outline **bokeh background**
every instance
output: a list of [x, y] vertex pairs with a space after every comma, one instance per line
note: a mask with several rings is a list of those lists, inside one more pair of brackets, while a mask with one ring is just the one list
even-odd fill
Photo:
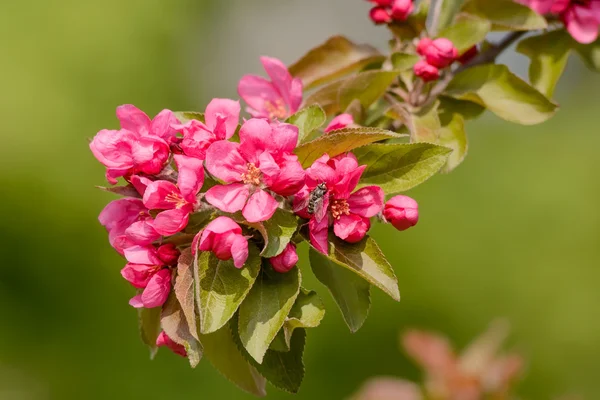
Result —
[[[331, 34], [342, 33], [355, 40], [385, 45], [386, 29], [373, 27], [367, 19], [368, 6], [364, 1], [198, 0], [67, 0], [0, 2], [0, 135], [0, 305], [0, 399], [251, 399], [227, 382], [205, 360], [193, 371], [184, 360], [163, 350], [152, 363], [137, 334], [136, 311], [126, 304], [134, 291], [118, 274], [123, 262], [111, 248], [96, 215], [112, 197], [93, 188], [103, 182], [103, 170], [88, 151], [87, 142], [99, 129], [117, 127], [114, 110], [118, 104], [133, 103], [153, 115], [165, 107], [175, 110], [202, 110], [211, 97], [235, 97], [236, 82], [246, 72], [260, 73], [259, 55], [272, 55], [289, 63]], [[375, 289], [371, 314], [363, 329], [351, 335], [325, 289], [314, 278], [304, 262], [306, 285], [321, 292], [329, 310], [321, 327], [310, 331], [305, 360], [307, 371], [303, 387], [295, 399], [346, 399], [367, 377], [383, 374], [417, 378], [419, 372], [398, 349], [398, 332], [414, 326], [443, 331], [462, 347], [496, 316], [507, 317], [514, 330], [508, 347], [519, 350], [529, 359], [526, 376], [518, 390], [524, 399], [550, 399], [566, 393], [578, 393], [589, 399], [599, 399], [598, 364], [600, 357], [600, 256], [599, 101], [600, 76], [590, 74], [574, 59], [556, 95], [563, 108], [550, 122], [534, 127], [519, 127], [489, 116], [469, 125], [470, 153], [465, 163], [450, 175], [438, 176], [409, 193], [420, 202], [421, 220], [417, 227], [401, 234], [381, 225], [373, 232], [396, 269], [403, 299], [397, 304]], [[270, 399], [295, 398], [270, 387]], [[523, 73], [524, 62], [513, 56], [505, 59]]]

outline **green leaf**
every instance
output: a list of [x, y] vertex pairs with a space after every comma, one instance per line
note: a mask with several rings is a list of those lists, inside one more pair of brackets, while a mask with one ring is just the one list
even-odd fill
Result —
[[518, 31], [537, 30], [547, 28], [546, 19], [528, 7], [517, 3], [513, 0], [470, 0], [465, 6], [463, 10], [468, 13], [490, 21], [497, 27], [500, 28]]
[[264, 355], [283, 324], [298, 295], [300, 286], [300, 272], [297, 266], [285, 274], [275, 272], [267, 262], [263, 262], [261, 271], [254, 285], [239, 308], [239, 336], [244, 347], [257, 362], [262, 363]]
[[362, 128], [349, 128], [338, 130], [326, 135], [321, 136], [296, 148], [295, 152], [300, 162], [304, 167], [308, 167], [316, 160], [326, 153], [330, 156], [333, 157], [371, 143], [382, 140], [402, 137], [402, 136], [386, 130], [375, 128]]
[[582, 44], [574, 42], [575, 49], [582, 59], [587, 67], [593, 71], [600, 72], [600, 39], [590, 44]]
[[340, 79], [324, 86], [315, 91], [308, 96], [305, 101], [305, 105], [309, 106], [315, 104], [320, 106], [325, 112], [328, 117], [334, 115], [340, 111], [339, 98], [339, 89], [344, 83], [346, 79]]
[[571, 36], [564, 30], [556, 30], [522, 40], [517, 47], [517, 51], [525, 55], [530, 58], [531, 62], [529, 70], [529, 78], [532, 85], [542, 93], [550, 98], [553, 96], [554, 90], [566, 66], [567, 62], [573, 43]]
[[177, 271], [174, 287], [174, 292], [188, 325], [188, 330], [193, 337], [197, 340], [199, 340], [197, 332], [196, 307], [194, 282], [193, 259], [194, 258], [191, 253], [191, 248], [183, 250], [178, 260]]
[[201, 252], [198, 257], [198, 271], [200, 295], [199, 299], [200, 317], [200, 332], [205, 334], [213, 332], [219, 329], [227, 323], [247, 296], [256, 280], [260, 270], [261, 259], [255, 246], [249, 243], [249, 255], [248, 259], [242, 268], [236, 268], [231, 260], [224, 261], [220, 260], [211, 252]]
[[262, 364], [257, 364], [256, 367], [261, 374], [272, 384], [278, 388], [293, 393], [297, 393], [301, 385], [304, 375], [304, 369], [303, 356], [306, 340], [306, 331], [303, 329], [296, 330], [291, 338], [290, 346], [290, 350], [286, 352], [281, 352], [269, 349], [265, 355]]
[[452, 24], [456, 15], [460, 10], [465, 0], [431, 0], [430, 11], [427, 21], [427, 29], [431, 37], [432, 36], [436, 36], [439, 31], [444, 29]]
[[150, 357], [152, 360], [155, 356], [157, 351], [156, 341], [161, 329], [160, 324], [161, 314], [161, 310], [160, 306], [155, 308], [138, 308], [138, 322], [141, 339], [150, 349]]
[[195, 234], [204, 228], [213, 218], [216, 214], [214, 208], [207, 208], [195, 212], [189, 216], [189, 221], [184, 230], [184, 233], [191, 234]]
[[292, 213], [278, 208], [271, 218], [269, 220], [262, 222], [263, 229], [259, 229], [263, 235], [265, 241], [265, 245], [261, 253], [262, 257], [270, 258], [281, 254], [291, 240], [298, 227], [298, 221], [296, 216]]
[[281, 330], [284, 348], [279, 348], [280, 351], [289, 351], [291, 338], [295, 329], [300, 328], [313, 328], [319, 325], [325, 314], [325, 309], [323, 304], [316, 292], [301, 288], [298, 296]]
[[[199, 362], [202, 356], [202, 346], [197, 337], [197, 329], [195, 325], [196, 319], [189, 321], [183, 310], [181, 305], [174, 293], [172, 291], [162, 309], [161, 318], [161, 326], [170, 339], [179, 344], [185, 347], [191, 367], [195, 368]], [[191, 326], [194, 330], [189, 330]]]
[[459, 52], [460, 55], [485, 39], [491, 28], [491, 23], [488, 21], [483, 19], [470, 16], [463, 16], [453, 25], [448, 27], [440, 32], [438, 36], [446, 38], [452, 41], [452, 42]]
[[360, 73], [346, 80], [340, 88], [339, 95], [341, 109], [346, 109], [354, 99], [358, 99], [363, 107], [367, 108], [377, 100], [382, 97], [391, 84], [398, 75], [400, 71], [392, 71], [373, 70]]
[[412, 69], [415, 64], [420, 60], [420, 56], [412, 54], [396, 52], [392, 54], [391, 59], [392, 64], [394, 69], [398, 71], [404, 71]]
[[302, 144], [309, 138], [311, 133], [322, 126], [326, 120], [326, 116], [324, 110], [317, 104], [313, 104], [299, 111], [290, 117], [286, 122], [295, 125], [299, 128], [298, 144]]
[[408, 144], [372, 144], [355, 150], [354, 153], [358, 160], [359, 165], [368, 165], [360, 180], [360, 187], [371, 185], [378, 185], [388, 194], [392, 194], [406, 191], [418, 185], [433, 176], [445, 165], [451, 150], [445, 147], [429, 143], [412, 143]]
[[183, 124], [187, 123], [191, 120], [197, 120], [203, 123], [205, 123], [205, 118], [204, 113], [191, 111], [180, 111], [178, 112], [174, 112], [174, 114], [179, 121]]
[[440, 131], [439, 138], [437, 143], [448, 148], [452, 149], [452, 153], [449, 154], [446, 162], [441, 171], [445, 173], [451, 172], [454, 169], [463, 161], [467, 154], [468, 146], [467, 135], [466, 135], [464, 119], [461, 114], [454, 113], [456, 114], [444, 115], [441, 116], [442, 124]]
[[204, 355], [221, 374], [242, 389], [254, 395], [262, 397], [266, 395], [266, 380], [258, 372], [254, 366], [249, 363], [238, 348], [234, 339], [229, 325], [225, 325], [220, 329], [215, 332], [199, 336], [204, 348]]
[[408, 115], [408, 120], [406, 124], [411, 132], [411, 142], [425, 142], [436, 143], [439, 137], [439, 130], [441, 127], [441, 123], [439, 119], [438, 111], [439, 103], [435, 102], [430, 105], [413, 112]]
[[363, 44], [359, 45], [354, 43], [342, 36], [333, 36], [321, 45], [311, 50], [298, 61], [289, 67], [290, 73], [295, 77], [301, 78], [303, 82], [305, 90], [315, 87], [327, 82], [338, 78], [351, 72], [356, 71], [369, 64], [384, 58], [378, 50], [369, 45]]
[[550, 118], [556, 111], [557, 105], [553, 103], [538, 91], [509, 71], [506, 65], [488, 64], [470, 68], [456, 75], [446, 90], [445, 94], [458, 99], [472, 101], [486, 107], [491, 111], [505, 120], [525, 125], [531, 125], [543, 122]]
[[479, 104], [470, 101], [466, 101], [455, 99], [451, 97], [444, 96], [440, 96], [438, 100], [439, 100], [439, 106], [438, 111], [441, 113], [456, 113], [460, 114], [465, 120], [469, 120], [478, 118], [487, 109]]
[[368, 315], [370, 307], [370, 284], [359, 276], [345, 268], [311, 247], [309, 250], [309, 255], [311, 267], [317, 279], [327, 287], [340, 310], [345, 321], [352, 333], [355, 332], [362, 326]]

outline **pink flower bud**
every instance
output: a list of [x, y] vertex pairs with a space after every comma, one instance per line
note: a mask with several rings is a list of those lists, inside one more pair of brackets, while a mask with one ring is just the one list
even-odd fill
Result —
[[298, 261], [298, 256], [296, 251], [296, 247], [293, 243], [289, 243], [286, 247], [282, 253], [277, 256], [270, 258], [269, 260], [274, 270], [280, 273], [286, 273], [294, 267]]
[[377, 24], [386, 24], [391, 22], [392, 20], [391, 16], [385, 8], [380, 6], [376, 6], [370, 10], [369, 16], [374, 23]]
[[477, 46], [473, 46], [463, 53], [458, 59], [458, 61], [462, 64], [468, 63], [470, 61], [476, 56], [477, 56], [478, 52]]
[[438, 68], [445, 68], [454, 62], [458, 56], [458, 51], [451, 41], [445, 38], [439, 38], [432, 41], [430, 45], [424, 50], [424, 55], [428, 63]]
[[156, 346], [161, 347], [166, 347], [173, 351], [174, 353], [184, 357], [188, 356], [184, 346], [174, 342], [163, 330], [159, 335], [156, 341]]
[[388, 7], [392, 5], [393, 1], [394, 0], [366, 0], [368, 1], [382, 7]]
[[399, 195], [392, 198], [385, 204], [383, 214], [386, 220], [390, 223], [397, 229], [401, 231], [405, 230], [415, 225], [418, 221], [418, 205], [416, 201], [408, 196]]
[[424, 60], [419, 60], [414, 66], [414, 71], [415, 75], [421, 78], [424, 82], [428, 82], [433, 81], [439, 79], [439, 70], [434, 66], [429, 64]]
[[355, 123], [351, 114], [344, 113], [334, 117], [324, 131], [326, 134], [334, 130], [342, 129]]
[[421, 39], [420, 40], [417, 45], [417, 53], [423, 56], [425, 55], [425, 52], [428, 47], [432, 45], [433, 40], [429, 38], [425, 37]]
[[157, 254], [161, 261], [166, 265], [172, 265], [176, 264], [179, 257], [180, 253], [174, 244], [170, 243], [168, 244], [162, 245], [157, 249]]
[[248, 244], [247, 240], [242, 234], [242, 228], [234, 221], [229, 217], [221, 216], [210, 222], [202, 232], [198, 244], [199, 251], [212, 251], [220, 260], [228, 260], [233, 258], [235, 267], [242, 268], [248, 257]]
[[405, 21], [413, 10], [414, 6], [412, 0], [394, 0], [391, 10], [391, 17], [396, 21]]

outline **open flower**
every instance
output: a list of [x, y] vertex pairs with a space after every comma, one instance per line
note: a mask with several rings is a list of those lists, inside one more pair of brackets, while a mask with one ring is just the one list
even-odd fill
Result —
[[184, 124], [174, 124], [173, 128], [182, 132], [183, 136], [180, 146], [184, 153], [189, 156], [204, 160], [206, 151], [211, 144], [218, 140], [226, 140], [231, 138], [234, 134], [238, 126], [240, 111], [240, 105], [238, 101], [216, 98], [211, 101], [206, 108], [204, 116], [205, 123], [193, 119]]
[[197, 248], [202, 251], [211, 251], [221, 260], [228, 260], [233, 258], [234, 264], [236, 268], [242, 268], [248, 257], [248, 243], [246, 237], [243, 236], [241, 227], [229, 217], [220, 216], [208, 224], [205, 229], [195, 236], [192, 246], [194, 254]]
[[260, 59], [265, 70], [271, 79], [271, 81], [259, 76], [251, 75], [245, 75], [240, 81], [238, 85], [238, 94], [248, 105], [247, 111], [254, 117], [258, 118], [279, 119], [284, 119], [295, 113], [298, 109], [302, 101], [302, 92], [303, 88], [301, 80], [291, 76], [286, 66], [278, 59], [267, 57], [261, 57]]
[[244, 123], [240, 131], [240, 143], [222, 141], [214, 143], [207, 151], [206, 166], [209, 172], [228, 184], [214, 186], [207, 191], [205, 198], [210, 204], [228, 213], [233, 213], [241, 210], [244, 217], [248, 222], [256, 222], [268, 220], [278, 207], [278, 203], [265, 188], [285, 197], [294, 194], [303, 186], [304, 172], [295, 155], [291, 154], [297, 143], [298, 129], [293, 125], [281, 123], [270, 124], [264, 119], [250, 119]]
[[132, 105], [122, 105], [117, 108], [117, 116], [121, 124], [121, 130], [101, 130], [94, 138], [90, 144], [90, 148], [95, 157], [107, 168], [106, 175], [108, 181], [113, 184], [117, 182], [116, 178], [137, 173], [156, 174], [160, 172], [168, 160], [170, 153], [169, 143], [175, 138], [176, 132], [170, 125], [177, 121], [172, 112], [168, 110], [163, 110], [152, 120], [144, 113]]
[[[147, 208], [141, 200], [132, 198], [123, 198], [109, 203], [102, 211], [99, 216], [99, 221], [107, 230], [109, 234], [109, 242], [113, 248], [123, 255], [123, 249], [139, 244], [149, 244], [136, 241], [136, 236], [131, 233], [140, 230], [145, 230], [147, 225], [152, 223], [152, 219]], [[155, 241], [159, 236], [155, 231], [152, 235]], [[130, 227], [134, 228], [133, 232]]]
[[[333, 225], [334, 234], [341, 239], [353, 243], [363, 239], [370, 227], [370, 219], [382, 210], [384, 202], [384, 192], [379, 186], [368, 186], [353, 192], [366, 166], [359, 166], [354, 155], [349, 153], [333, 158], [325, 155], [318, 159], [313, 164], [306, 172], [306, 187], [296, 196], [294, 210], [304, 218], [310, 218], [309, 225], [309, 234], [312, 245], [322, 253], [327, 254], [328, 250], [327, 238], [329, 225]], [[317, 211], [312, 214], [308, 213], [308, 203], [311, 197], [311, 193], [321, 184], [325, 184], [326, 192], [322, 199], [322, 212]]]
[[156, 347], [165, 347], [169, 348], [172, 352], [181, 356], [186, 357], [187, 353], [185, 347], [175, 342], [162, 330], [156, 341]]
[[124, 250], [124, 254], [128, 262], [121, 272], [122, 276], [127, 280], [135, 287], [144, 289], [142, 293], [135, 296], [130, 300], [130, 305], [137, 308], [152, 308], [162, 306], [166, 301], [171, 289], [171, 271], [165, 267], [156, 250], [153, 246], [135, 246]]
[[204, 174], [202, 161], [195, 158], [182, 155], [174, 155], [174, 159], [178, 169], [178, 173], [177, 186], [171, 182], [162, 180], [152, 182], [148, 184], [144, 193], [143, 200], [144, 205], [149, 209], [154, 210], [166, 210], [159, 213], [156, 217], [153, 223], [153, 227], [160, 235], [171, 235], [181, 231], [187, 225], [190, 213], [194, 211], [197, 200], [196, 196], [203, 184], [204, 178]]

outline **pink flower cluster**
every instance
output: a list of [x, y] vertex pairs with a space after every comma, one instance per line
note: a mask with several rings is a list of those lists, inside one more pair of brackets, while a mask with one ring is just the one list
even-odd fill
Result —
[[[384, 192], [379, 186], [356, 187], [366, 166], [359, 166], [356, 157], [349, 152], [333, 158], [325, 154], [305, 170], [294, 153], [298, 143], [298, 127], [281, 120], [297, 110], [302, 99], [302, 85], [279, 60], [263, 57], [262, 62], [272, 81], [250, 75], [243, 77], [238, 88], [240, 95], [249, 105], [248, 111], [255, 117], [247, 120], [238, 128], [241, 108], [238, 101], [214, 98], [206, 108], [202, 121], [196, 119], [180, 121], [173, 112], [164, 109], [152, 120], [142, 111], [131, 105], [119, 106], [116, 111], [122, 129], [100, 131], [89, 144], [92, 152], [105, 167], [107, 180], [114, 185], [120, 177], [127, 186], [121, 191], [126, 197], [110, 202], [99, 215], [100, 223], [107, 229], [110, 243], [128, 261], [120, 274], [139, 291], [129, 302], [134, 308], [162, 307], [170, 294], [181, 250], [191, 246], [192, 253], [206, 250], [222, 260], [233, 260], [234, 267], [243, 268], [249, 255], [249, 242], [257, 225], [270, 220], [278, 209], [294, 213], [307, 220], [311, 244], [322, 253], [328, 253], [328, 236], [331, 226], [334, 235], [350, 243], [362, 240], [371, 226], [370, 218], [377, 216], [401, 230], [416, 224], [418, 217], [416, 201], [402, 196], [393, 198], [384, 206]], [[299, 260], [295, 244], [290, 243], [281, 253], [269, 259], [274, 270], [283, 274], [293, 268]], [[324, 135], [355, 124], [352, 115], [340, 114], [324, 129]], [[189, 219], [198, 212], [210, 214], [213, 219], [200, 229], [194, 229]], [[183, 355], [186, 351], [162, 332], [157, 343]], [[204, 191], [205, 178], [211, 181]], [[301, 220], [299, 228], [307, 222]]]
[[415, 64], [414, 69], [415, 75], [421, 78], [423, 81], [428, 82], [439, 79], [441, 69], [448, 67], [459, 58], [458, 51], [451, 41], [445, 38], [432, 39], [428, 38], [422, 38], [417, 45], [417, 53], [424, 58]]
[[412, 0], [366, 0], [376, 5], [370, 10], [369, 16], [375, 24], [388, 24], [394, 21], [405, 21], [413, 11], [414, 5]]
[[520, 3], [528, 6], [535, 11], [542, 15], [549, 14], [557, 15], [562, 20], [571, 36], [580, 43], [587, 44], [594, 42], [598, 38], [600, 26], [600, 0], [516, 0]]

